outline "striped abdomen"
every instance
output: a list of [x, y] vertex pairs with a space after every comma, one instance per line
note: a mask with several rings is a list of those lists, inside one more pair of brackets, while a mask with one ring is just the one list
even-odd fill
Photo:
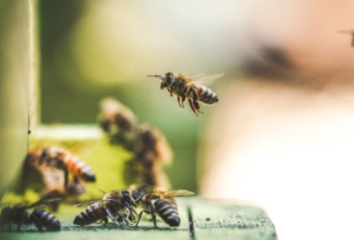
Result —
[[60, 222], [51, 214], [41, 209], [35, 209], [30, 215], [30, 220], [31, 222], [36, 224], [36, 220], [38, 220], [38, 221], [42, 227], [45, 227], [47, 231], [58, 231], [61, 229]]
[[197, 93], [198, 99], [198, 101], [203, 102], [203, 103], [211, 105], [212, 104], [218, 102], [218, 98], [216, 94], [213, 91], [206, 87], [202, 85], [195, 85], [194, 87]]
[[169, 201], [163, 200], [164, 199], [160, 199], [155, 202], [155, 208], [158, 214], [169, 226], [174, 227], [178, 227], [180, 224], [180, 219], [178, 214], [177, 205], [175, 201], [175, 199], [169, 199]]
[[68, 166], [68, 171], [78, 176], [83, 180], [87, 182], [95, 182], [96, 180], [95, 175], [93, 171], [90, 166], [89, 166], [83, 161], [77, 157], [71, 155], [70, 157], [65, 158], [66, 165]]
[[88, 225], [96, 222], [106, 217], [107, 215], [103, 206], [98, 203], [95, 203], [84, 210], [79, 214], [76, 216], [73, 223], [81, 226]]

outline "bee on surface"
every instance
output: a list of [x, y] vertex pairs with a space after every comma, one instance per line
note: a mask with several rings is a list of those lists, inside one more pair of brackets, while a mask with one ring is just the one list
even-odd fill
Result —
[[91, 224], [100, 221], [98, 222], [104, 221], [107, 225], [108, 221], [107, 215], [116, 225], [121, 226], [121, 224], [119, 224], [118, 220], [122, 221], [126, 225], [128, 225], [127, 217], [133, 217], [133, 213], [137, 214], [136, 213], [132, 206], [136, 207], [136, 201], [138, 201], [141, 194], [135, 191], [129, 190], [123, 190], [119, 191], [113, 191], [107, 192], [104, 196], [102, 200], [98, 200], [75, 205], [77, 207], [82, 207], [89, 206], [76, 216], [73, 223], [82, 226]]
[[140, 213], [137, 221], [136, 226], [139, 224], [141, 217], [144, 212], [152, 215], [154, 226], [157, 227], [156, 218], [156, 213], [171, 227], [178, 227], [180, 224], [180, 218], [178, 214], [178, 208], [177, 203], [175, 197], [189, 196], [194, 195], [194, 193], [186, 190], [182, 190], [168, 191], [164, 188], [160, 187], [153, 187], [134, 185], [130, 188], [135, 189], [142, 194], [138, 202], [139, 206], [143, 209]]
[[68, 178], [69, 172], [73, 174], [83, 181], [88, 182], [95, 182], [96, 178], [94, 173], [90, 166], [89, 166], [83, 161], [68, 151], [56, 146], [54, 146], [47, 148], [37, 148], [29, 151], [25, 161], [25, 165], [31, 166], [39, 169], [43, 166], [46, 166], [63, 170], [65, 175], [64, 176], [64, 185], [67, 186], [69, 180]]
[[167, 72], [164, 76], [160, 75], [148, 75], [148, 77], [159, 77], [162, 81], [160, 86], [162, 90], [166, 87], [172, 98], [173, 94], [177, 96], [177, 100], [180, 107], [184, 107], [184, 101], [187, 99], [193, 112], [198, 116], [198, 113], [203, 113], [200, 109], [199, 102], [209, 105], [213, 104], [218, 102], [218, 97], [213, 91], [206, 87], [201, 84], [201, 82], [211, 81], [223, 76], [223, 74], [202, 75], [198, 75], [193, 77], [188, 77], [182, 74], [170, 72]]
[[57, 201], [60, 199], [50, 199], [46, 201], [41, 200], [37, 202], [30, 205], [22, 204], [18, 204], [11, 207], [6, 207], [2, 209], [0, 218], [1, 224], [1, 228], [8, 224], [11, 230], [12, 223], [17, 224], [17, 228], [18, 232], [23, 224], [25, 225], [34, 224], [39, 231], [43, 232], [43, 227], [48, 231], [59, 231], [61, 227], [59, 221], [51, 214], [42, 209], [36, 208], [37, 207], [42, 206], [50, 202]]

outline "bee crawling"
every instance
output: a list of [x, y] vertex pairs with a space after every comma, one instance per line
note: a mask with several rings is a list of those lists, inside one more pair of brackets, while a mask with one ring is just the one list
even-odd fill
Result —
[[166, 87], [172, 98], [173, 94], [177, 96], [177, 100], [180, 107], [184, 107], [184, 101], [187, 99], [193, 112], [198, 116], [198, 113], [203, 113], [200, 109], [199, 102], [209, 105], [213, 104], [218, 102], [218, 97], [213, 91], [206, 87], [201, 84], [203, 82], [210, 81], [214, 80], [223, 76], [223, 73], [207, 75], [199, 75], [192, 77], [188, 77], [182, 74], [170, 72], [167, 72], [164, 76], [160, 75], [148, 75], [148, 77], [159, 77], [162, 81], [160, 86], [162, 90]]
[[30, 205], [22, 204], [17, 204], [11, 207], [6, 207], [2, 209], [0, 218], [1, 224], [0, 223], [1, 228], [8, 224], [11, 230], [12, 223], [17, 224], [17, 231], [19, 231], [22, 225], [34, 224], [39, 231], [43, 232], [43, 227], [48, 231], [60, 231], [61, 227], [59, 221], [51, 214], [42, 209], [36, 208], [44, 205], [50, 202], [57, 201], [61, 199], [50, 199], [45, 201], [41, 200]]
[[178, 208], [177, 203], [175, 197], [190, 196], [195, 193], [185, 190], [166, 191], [164, 188], [132, 185], [131, 188], [136, 190], [142, 194], [139, 202], [139, 206], [143, 209], [140, 213], [137, 221], [136, 226], [138, 226], [143, 213], [147, 213], [152, 215], [153, 220], [155, 228], [157, 228], [156, 217], [156, 213], [171, 227], [178, 227], [180, 224], [180, 218], [178, 212]]
[[89, 206], [84, 210], [76, 216], [73, 223], [81, 226], [88, 225], [94, 223], [98, 221], [100, 222], [104, 221], [107, 225], [108, 221], [107, 215], [117, 226], [122, 227], [118, 220], [123, 222], [126, 225], [130, 224], [127, 218], [135, 220], [133, 213], [137, 214], [133, 208], [136, 207], [136, 201], [139, 201], [141, 194], [138, 192], [130, 190], [123, 190], [121, 191], [113, 191], [107, 192], [104, 196], [102, 200], [98, 200], [75, 205], [77, 207], [82, 207]]

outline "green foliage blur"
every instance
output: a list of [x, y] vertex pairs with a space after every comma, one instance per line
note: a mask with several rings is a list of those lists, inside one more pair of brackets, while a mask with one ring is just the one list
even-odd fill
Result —
[[[112, 71], [105, 65], [112, 65], [103, 53], [90, 56], [91, 51], [95, 46], [95, 42], [91, 38], [95, 38], [94, 34], [81, 36], [78, 29], [86, 22], [90, 23], [94, 22], [88, 9], [92, 1], [83, 1], [73, 0], [69, 1], [56, 0], [52, 1], [39, 1], [41, 52], [41, 109], [42, 123], [49, 124], [63, 123], [67, 124], [74, 123], [92, 124], [97, 122], [98, 104], [101, 99], [109, 96], [115, 98], [133, 110], [139, 120], [150, 123], [160, 129], [165, 135], [174, 153], [173, 164], [166, 170], [174, 189], [187, 189], [191, 191], [196, 191], [196, 156], [198, 133], [208, 113], [208, 109], [204, 107], [205, 116], [196, 117], [187, 105], [185, 109], [179, 108], [176, 98], [171, 98], [166, 91], [161, 91], [159, 87], [159, 80], [145, 77], [149, 74], [162, 74], [173, 69], [173, 63], [168, 69], [157, 66], [148, 72], [142, 72], [137, 65], [132, 67], [137, 71], [130, 75], [123, 72], [121, 77], [119, 70], [120, 65], [126, 66], [125, 58], [129, 59], [129, 50], [134, 51], [134, 45], [130, 46], [122, 45], [121, 47], [127, 56], [123, 56], [116, 62], [118, 70], [110, 75], [98, 74]], [[75, 39], [84, 39], [83, 45], [87, 47], [82, 50], [85, 56], [80, 56], [80, 51], [76, 51]], [[94, 61], [97, 65], [79, 65], [81, 60]], [[88, 56], [93, 59], [79, 60]], [[152, 55], [150, 65], [153, 65], [154, 58]], [[162, 68], [161, 72], [154, 72]], [[132, 31], [138, 31], [135, 27]], [[91, 25], [86, 26], [89, 30]]]

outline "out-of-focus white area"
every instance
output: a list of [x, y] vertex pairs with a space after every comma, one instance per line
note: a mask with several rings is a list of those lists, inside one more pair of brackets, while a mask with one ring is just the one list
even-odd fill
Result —
[[343, 89], [329, 89], [319, 92], [305, 91], [271, 83], [254, 81], [246, 83], [240, 83], [223, 93], [223, 102], [233, 103], [228, 107], [224, 106], [214, 111], [213, 116], [206, 134], [210, 140], [202, 149], [209, 149], [205, 154], [205, 173], [201, 183], [201, 194], [205, 197], [244, 200], [258, 203], [266, 210], [275, 224], [280, 239], [353, 239], [352, 223], [354, 195], [352, 191], [354, 180], [354, 98], [353, 91], [343, 91]]

